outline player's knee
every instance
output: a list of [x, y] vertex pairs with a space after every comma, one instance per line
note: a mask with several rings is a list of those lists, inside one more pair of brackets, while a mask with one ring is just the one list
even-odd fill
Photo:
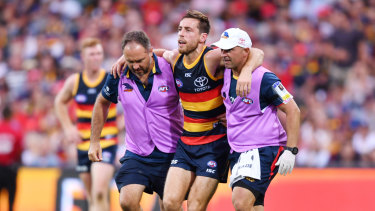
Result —
[[130, 200], [121, 200], [120, 198], [120, 205], [123, 211], [125, 211], [138, 210], [138, 209], [140, 205]]
[[207, 209], [206, 208], [208, 204], [203, 201], [199, 200], [188, 200], [187, 205], [188, 211], [201, 211], [199, 210], [203, 211]]
[[92, 196], [95, 201], [101, 201], [105, 200], [106, 194], [106, 192], [104, 191], [95, 191]]
[[180, 201], [176, 198], [170, 197], [164, 197], [162, 202], [164, 210], [167, 211], [179, 210], [180, 206], [181, 208], [182, 201]]

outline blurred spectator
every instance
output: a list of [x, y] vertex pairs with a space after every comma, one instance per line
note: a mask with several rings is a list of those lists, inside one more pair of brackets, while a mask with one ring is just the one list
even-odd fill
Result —
[[51, 147], [51, 140], [49, 140], [47, 135], [39, 132], [31, 132], [26, 135], [25, 140], [26, 150], [22, 154], [22, 160], [23, 164], [27, 166], [38, 167], [55, 167], [59, 165], [59, 159], [56, 150]]
[[11, 105], [6, 105], [2, 110], [2, 116], [0, 120], [0, 193], [1, 195], [2, 189], [6, 189], [8, 193], [9, 211], [13, 211], [13, 205], [15, 200], [17, 175], [18, 169], [20, 162], [20, 158], [22, 150], [22, 133], [20, 129], [21, 124], [13, 119], [12, 120], [13, 115]]
[[375, 131], [370, 131], [368, 126], [366, 122], [361, 122], [357, 131], [354, 133], [352, 142], [354, 151], [360, 156], [361, 165], [366, 166], [370, 164], [374, 164], [375, 162], [374, 158], [375, 148]]

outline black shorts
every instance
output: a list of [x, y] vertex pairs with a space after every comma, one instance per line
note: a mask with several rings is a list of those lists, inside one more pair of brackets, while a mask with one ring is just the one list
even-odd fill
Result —
[[230, 149], [226, 136], [218, 140], [210, 143], [199, 145], [188, 145], [182, 142], [181, 139], [178, 142], [176, 152], [174, 157], [171, 163], [171, 167], [179, 167], [184, 169], [190, 171], [194, 172], [197, 176], [203, 176], [213, 178], [218, 180], [222, 183], [226, 183], [228, 174], [229, 164], [228, 157]]
[[128, 151], [120, 161], [123, 164], [116, 174], [115, 179], [117, 187], [120, 193], [121, 188], [127, 185], [134, 184], [139, 184], [145, 186], [144, 192], [152, 195], [154, 191], [163, 199], [163, 194], [165, 182], [168, 170], [170, 166], [171, 161], [173, 157], [174, 153], [163, 153], [156, 148], [151, 155], [143, 157], [135, 155], [135, 154]]
[[[90, 161], [88, 155], [88, 151], [78, 150], [78, 164], [76, 168], [76, 171], [79, 173], [83, 173], [90, 172], [91, 168], [92, 161]], [[113, 145], [102, 149], [102, 156], [103, 160], [100, 162], [111, 164], [113, 165], [116, 157], [117, 147], [117, 145]]]
[[[258, 148], [260, 162], [261, 178], [260, 180], [250, 178], [246, 178], [239, 181], [233, 184], [233, 188], [237, 186], [245, 188], [251, 191], [254, 195], [256, 199], [254, 206], [259, 205], [264, 205], [264, 199], [266, 191], [272, 180], [278, 172], [278, 166], [275, 165], [282, 151], [283, 147], [279, 146], [269, 146], [267, 147]], [[237, 152], [233, 152], [229, 157], [231, 169], [232, 170], [234, 165], [236, 164], [241, 154]]]

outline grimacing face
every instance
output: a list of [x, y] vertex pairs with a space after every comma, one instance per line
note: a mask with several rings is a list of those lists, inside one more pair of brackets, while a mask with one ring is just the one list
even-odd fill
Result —
[[234, 48], [226, 50], [222, 49], [221, 52], [221, 56], [224, 62], [224, 64], [227, 69], [231, 69], [237, 71], [245, 64], [248, 54], [248, 50], [247, 50], [244, 48], [238, 46], [234, 47]]
[[198, 46], [200, 40], [200, 36], [201, 34], [199, 31], [198, 24], [199, 26], [199, 20], [191, 18], [185, 18], [180, 21], [180, 23], [178, 29], [178, 47], [179, 53], [184, 54], [188, 54], [195, 50]]
[[92, 70], [99, 70], [101, 67], [104, 57], [103, 48], [101, 44], [97, 44], [97, 45], [89, 47], [84, 48], [81, 53], [81, 56], [83, 61], [86, 68]]
[[132, 73], [139, 77], [141, 77], [151, 71], [152, 67], [151, 65], [153, 60], [152, 55], [152, 49], [147, 50], [140, 44], [133, 42], [127, 44], [124, 48], [123, 53], [125, 57], [127, 65]]

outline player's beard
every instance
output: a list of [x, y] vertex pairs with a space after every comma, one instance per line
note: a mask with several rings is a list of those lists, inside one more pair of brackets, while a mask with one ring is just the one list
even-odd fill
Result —
[[186, 43], [184, 48], [178, 48], [180, 54], [188, 55], [189, 54], [197, 49], [199, 43], [198, 41], [194, 43], [189, 42], [191, 43]]

